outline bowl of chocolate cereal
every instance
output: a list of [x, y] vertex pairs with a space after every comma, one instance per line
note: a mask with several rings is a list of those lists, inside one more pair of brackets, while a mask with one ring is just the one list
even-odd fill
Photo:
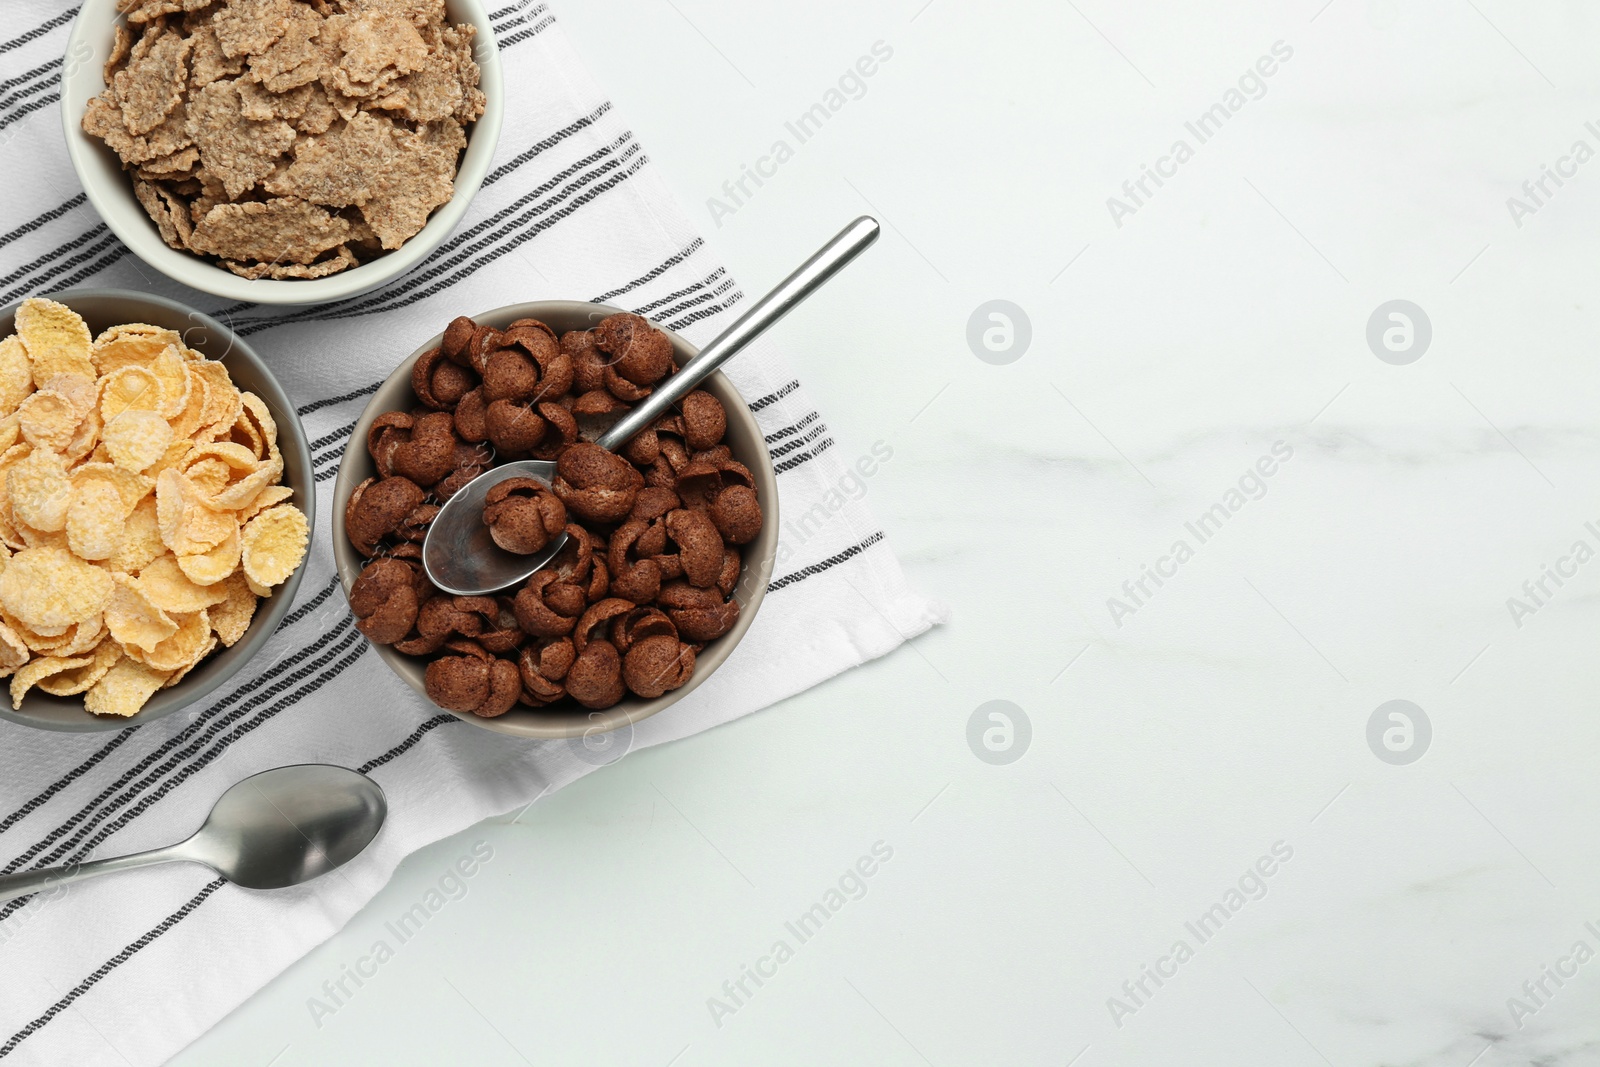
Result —
[[225, 298], [271, 304], [315, 304], [356, 296], [408, 272], [441, 244], [457, 225], [490, 168], [502, 117], [500, 66], [489, 16], [480, 0], [85, 0], [72, 28], [62, 74], [62, 111], [69, 156], [93, 206], [137, 257], [184, 285]]
[[[395, 672], [432, 703], [488, 730], [529, 738], [592, 738], [659, 713], [706, 681], [727, 658], [752, 623], [770, 581], [778, 541], [777, 479], [763, 435], [743, 398], [721, 373], [713, 375], [615, 453], [591, 442], [698, 352], [682, 337], [614, 307], [576, 301], [540, 301], [455, 318], [407, 359], [376, 392], [354, 429], [339, 468], [332, 506], [337, 570], [361, 631]], [[449, 596], [430, 584], [421, 547], [439, 506], [484, 471], [522, 458], [554, 462], [550, 484], [515, 476], [490, 489], [482, 518], [500, 549], [531, 556], [562, 545], [549, 564], [518, 585], [487, 596]]]

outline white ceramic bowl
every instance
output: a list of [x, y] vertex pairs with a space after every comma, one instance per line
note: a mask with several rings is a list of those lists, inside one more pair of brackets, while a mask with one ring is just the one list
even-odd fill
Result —
[[89, 101], [105, 88], [103, 73], [117, 22], [116, 0], [84, 0], [69, 37], [62, 75], [61, 104], [65, 137], [71, 161], [92, 205], [111, 229], [141, 260], [183, 285], [227, 299], [266, 304], [319, 304], [359, 295], [405, 274], [438, 247], [455, 229], [490, 168], [500, 133], [504, 102], [499, 55], [488, 13], [481, 0], [444, 0], [449, 21], [477, 27], [475, 55], [481, 69], [481, 88], [487, 100], [484, 115], [468, 132], [468, 143], [456, 178], [454, 197], [435, 211], [425, 227], [400, 248], [361, 266], [322, 279], [282, 280], [241, 278], [197, 255], [169, 248], [134, 194], [132, 180], [113, 151], [81, 129], [81, 120]]

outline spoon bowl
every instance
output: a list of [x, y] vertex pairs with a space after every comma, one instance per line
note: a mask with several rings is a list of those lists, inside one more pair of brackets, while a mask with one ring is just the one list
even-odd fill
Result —
[[326, 874], [359, 855], [378, 833], [386, 817], [386, 797], [373, 780], [352, 770], [328, 765], [297, 765], [267, 771], [238, 782], [220, 797], [202, 828], [181, 847], [196, 861], [205, 863], [235, 885], [258, 890], [285, 888]]
[[236, 886], [254, 890], [279, 889], [309, 881], [337, 868], [359, 855], [376, 836], [386, 819], [387, 805], [383, 791], [374, 781], [359, 772], [329, 765], [295, 765], [262, 772], [233, 785], [218, 800], [203, 826], [186, 841], [153, 851], [42, 870], [0, 876], [0, 902], [26, 896], [112, 872], [169, 862], [184, 861], [204, 864]]
[[557, 474], [555, 461], [521, 460], [489, 469], [452, 495], [434, 521], [439, 533], [435, 534], [431, 527], [423, 548], [423, 565], [435, 587], [457, 596], [473, 596], [500, 590], [523, 580], [553, 560], [569, 538], [563, 530], [538, 552], [525, 555], [509, 553], [494, 543], [489, 528], [482, 520], [488, 494], [495, 485], [512, 478], [532, 478], [549, 487]]

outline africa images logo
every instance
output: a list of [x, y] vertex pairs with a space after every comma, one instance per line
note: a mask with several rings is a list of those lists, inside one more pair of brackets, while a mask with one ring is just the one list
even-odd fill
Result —
[[817, 101], [784, 125], [785, 136], [778, 137], [764, 154], [756, 158], [752, 164], [741, 164], [739, 176], [725, 181], [721, 187], [722, 197], [707, 197], [706, 207], [717, 228], [722, 228], [724, 218], [737, 213], [769, 179], [776, 177], [781, 167], [795, 157], [796, 150], [817, 135], [833, 116], [843, 111], [850, 102], [862, 99], [868, 91], [869, 81], [894, 55], [894, 47], [880, 39], [839, 76]]
[[1108, 196], [1106, 203], [1112, 221], [1120, 230], [1126, 218], [1135, 214], [1150, 201], [1166, 181], [1177, 176], [1180, 167], [1194, 158], [1197, 148], [1217, 136], [1228, 121], [1251, 101], [1260, 100], [1268, 91], [1268, 81], [1294, 54], [1293, 48], [1281, 39], [1271, 45], [1269, 53], [1261, 56], [1222, 94], [1221, 99], [1184, 124], [1187, 137], [1178, 137], [1166, 153], [1156, 159], [1154, 165], [1141, 164], [1141, 173], [1136, 177], [1124, 181], [1121, 189], [1122, 197]]

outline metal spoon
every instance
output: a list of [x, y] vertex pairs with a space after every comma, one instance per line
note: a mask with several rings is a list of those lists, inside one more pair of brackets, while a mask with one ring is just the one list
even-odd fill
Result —
[[[463, 596], [490, 594], [525, 580], [555, 557], [567, 539], [563, 532], [540, 552], [525, 556], [506, 552], [495, 545], [482, 518], [487, 493], [499, 482], [516, 477], [534, 478], [547, 485], [555, 479], [555, 462], [526, 459], [492, 468], [456, 492], [433, 519], [423, 545], [423, 564], [431, 582], [442, 591]], [[863, 215], [850, 224], [674, 374], [594, 441], [613, 452], [667, 413], [670, 408], [874, 242], [880, 232], [877, 221]]]
[[373, 780], [355, 771], [328, 765], [297, 765], [269, 770], [238, 782], [220, 797], [204, 825], [185, 842], [148, 852], [37, 871], [0, 876], [0, 902], [108, 873], [173, 861], [201, 863], [234, 884], [251, 890], [277, 889], [299, 884], [331, 871], [357, 856], [376, 837], [388, 812], [384, 793]]

